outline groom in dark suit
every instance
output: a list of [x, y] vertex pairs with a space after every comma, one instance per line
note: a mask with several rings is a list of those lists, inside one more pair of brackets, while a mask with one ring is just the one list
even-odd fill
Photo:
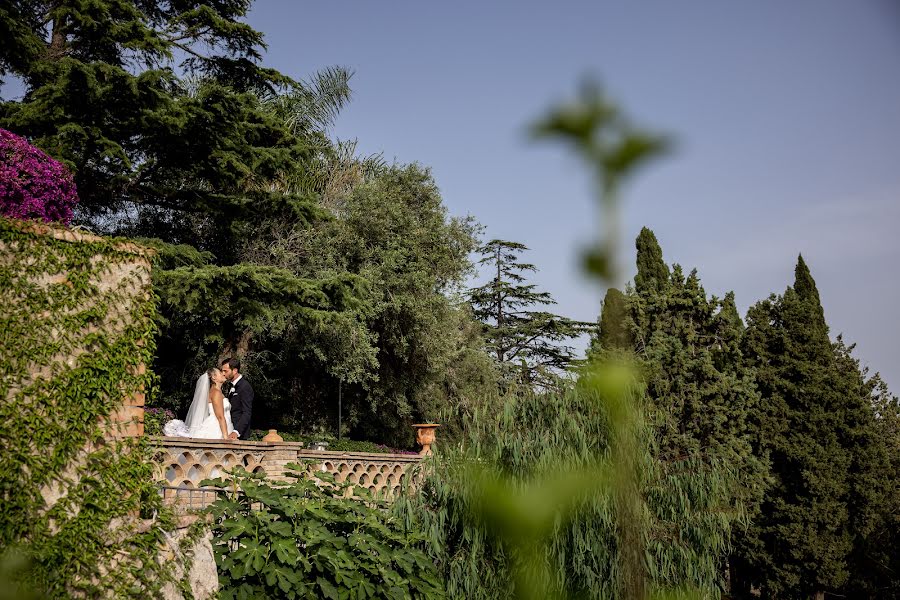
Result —
[[239, 359], [235, 358], [225, 359], [221, 364], [221, 371], [231, 384], [230, 389], [227, 394], [231, 407], [232, 423], [236, 431], [230, 434], [230, 439], [237, 439], [248, 440], [250, 432], [250, 426], [254, 393], [252, 386], [240, 373], [241, 364]]

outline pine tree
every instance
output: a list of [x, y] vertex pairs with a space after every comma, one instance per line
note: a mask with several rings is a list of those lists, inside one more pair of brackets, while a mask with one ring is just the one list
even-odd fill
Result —
[[738, 587], [747, 592], [751, 584], [758, 587], [766, 597], [805, 598], [830, 592], [838, 594], [849, 578], [849, 561], [855, 540], [871, 528], [872, 499], [864, 489], [877, 469], [877, 452], [873, 452], [871, 435], [872, 407], [860, 384], [859, 372], [836, 358], [815, 281], [801, 255], [796, 265], [794, 285], [781, 296], [774, 296], [751, 307], [744, 339], [744, 354], [755, 371], [763, 400], [757, 417], [756, 453], [770, 456], [773, 482], [741, 548]]
[[537, 285], [526, 283], [525, 273], [537, 271], [534, 265], [519, 261], [519, 254], [529, 249], [523, 243], [494, 239], [478, 249], [482, 257], [478, 264], [488, 266], [494, 278], [484, 285], [470, 290], [469, 295], [475, 317], [483, 323], [483, 329], [488, 351], [508, 375], [517, 377], [527, 384], [543, 385], [552, 382], [555, 375], [568, 369], [575, 359], [574, 350], [563, 343], [591, 330], [593, 324], [574, 320], [545, 311], [531, 309], [556, 303], [548, 292], [537, 291]]
[[17, 32], [0, 53], [0, 67], [22, 78], [26, 88], [23, 100], [0, 103], [0, 125], [28, 138], [72, 167], [81, 199], [81, 218], [101, 226], [100, 217], [122, 220], [124, 208], [133, 211], [150, 206], [176, 224], [183, 214], [213, 214], [226, 226], [236, 218], [270, 210], [308, 217], [312, 206], [307, 199], [254, 192], [254, 182], [274, 178], [295, 163], [310, 161], [309, 143], [296, 136], [260, 104], [259, 91], [291, 90], [298, 84], [259, 63], [264, 46], [261, 34], [242, 21], [250, 6], [246, 0], [191, 3], [150, 3], [133, 0], [100, 0], [88, 3], [63, 0], [51, 3], [18, 3], [15, 11], [3, 15], [4, 26]]

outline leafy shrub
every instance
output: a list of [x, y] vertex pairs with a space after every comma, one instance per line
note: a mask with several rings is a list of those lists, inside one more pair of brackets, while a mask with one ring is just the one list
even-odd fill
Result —
[[[606, 459], [614, 454], [617, 429], [600, 394], [583, 380], [577, 388], [561, 392], [527, 393], [505, 397], [500, 410], [488, 413], [476, 412], [465, 422], [464, 435], [456, 445], [442, 445], [433, 459], [425, 463], [419, 493], [399, 497], [392, 506], [395, 514], [428, 537], [427, 551], [431, 553], [450, 597], [489, 600], [514, 597], [635, 598], [625, 593], [622, 544], [618, 536], [629, 514], [627, 500], [620, 496], [623, 476], [608, 470]], [[648, 586], [654, 590], [702, 590], [702, 598], [719, 598], [722, 590], [723, 564], [732, 523], [742, 515], [727, 503], [727, 484], [738, 474], [721, 461], [680, 460], [663, 463], [657, 460], [648, 423], [638, 422], [632, 432], [636, 445], [627, 456], [637, 477], [637, 505], [633, 514], [639, 538], [628, 542], [641, 550]], [[622, 393], [634, 407], [646, 404], [643, 388], [635, 382]]]
[[6, 130], [0, 128], [0, 213], [18, 219], [38, 219], [48, 222], [57, 220], [67, 224], [71, 220], [73, 207], [78, 201], [75, 184], [71, 174], [66, 167], [39, 149], [28, 143], [25, 139]]
[[168, 409], [155, 407], [153, 408], [145, 408], [144, 415], [144, 431], [145, 435], [151, 435], [158, 436], [163, 435], [162, 429], [164, 424], [169, 421], [176, 418], [174, 412]]
[[401, 520], [391, 516], [384, 501], [372, 497], [366, 489], [358, 488], [353, 490], [362, 500], [344, 498], [348, 485], [336, 484], [326, 473], [316, 473], [326, 484], [316, 483], [299, 465], [288, 465], [293, 482], [273, 482], [258, 474], [251, 474], [238, 467], [229, 478], [203, 481], [203, 485], [212, 485], [228, 490], [208, 508], [213, 517], [213, 543], [221, 585], [220, 598], [443, 598], [444, 592], [436, 575], [434, 563], [418, 548], [425, 542], [421, 533], [408, 531]]

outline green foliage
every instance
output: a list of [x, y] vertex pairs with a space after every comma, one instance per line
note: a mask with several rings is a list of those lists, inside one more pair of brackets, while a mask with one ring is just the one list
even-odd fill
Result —
[[593, 324], [573, 320], [545, 311], [531, 309], [557, 303], [548, 292], [536, 292], [536, 285], [526, 283], [525, 273], [536, 271], [535, 265], [519, 262], [519, 254], [529, 249], [521, 243], [495, 239], [477, 249], [482, 257], [479, 262], [493, 278], [487, 283], [468, 292], [475, 318], [481, 321], [488, 352], [493, 356], [509, 383], [517, 381], [527, 385], [554, 385], [557, 377], [568, 369], [575, 359], [574, 350], [563, 343], [588, 331]]
[[106, 439], [107, 418], [130, 396], [152, 385], [153, 375], [139, 368], [153, 360], [155, 325], [153, 295], [134, 294], [139, 282], [128, 276], [101, 283], [101, 278], [137, 257], [114, 240], [68, 242], [32, 233], [27, 226], [0, 218], [0, 293], [6, 309], [0, 319], [0, 416], [0, 445], [7, 450], [0, 464], [0, 495], [4, 509], [0, 515], [0, 549], [14, 548], [30, 561], [20, 576], [26, 586], [52, 597], [94, 597], [102, 593], [117, 597], [145, 597], [156, 592], [171, 577], [156, 557], [165, 521], [143, 533], [133, 531], [139, 511], [146, 517], [161, 508], [153, 477], [149, 448], [139, 439]]
[[443, 588], [432, 562], [419, 548], [422, 536], [408, 529], [387, 511], [384, 501], [372, 498], [367, 490], [355, 489], [361, 500], [345, 498], [347, 486], [334, 483], [327, 474], [317, 473], [326, 483], [316, 482], [305, 469], [293, 464], [294, 470], [288, 472], [292, 482], [268, 482], [260, 475], [251, 474], [238, 467], [228, 479], [207, 480], [204, 484], [230, 489], [207, 510], [213, 515], [214, 549], [222, 587], [219, 598], [391, 598], [444, 598]]
[[851, 527], [855, 534], [853, 550], [848, 558], [848, 580], [842, 591], [847, 597], [868, 598], [900, 598], [900, 557], [894, 549], [900, 544], [900, 488], [897, 484], [897, 474], [900, 470], [900, 402], [892, 395], [878, 373], [870, 377], [866, 368], [862, 368], [852, 353], [854, 346], [847, 346], [839, 334], [833, 346], [837, 363], [842, 375], [858, 397], [865, 400], [873, 410], [856, 415], [864, 418], [851, 424], [856, 446], [850, 471], [850, 488], [849, 502]]
[[584, 266], [589, 275], [607, 283], [616, 283], [618, 279], [617, 253], [621, 226], [619, 218], [619, 195], [622, 185], [643, 166], [666, 152], [670, 145], [666, 138], [643, 131], [631, 125], [615, 104], [607, 98], [597, 84], [587, 83], [583, 87], [579, 98], [571, 103], [559, 106], [533, 126], [535, 137], [546, 139], [555, 139], [571, 146], [592, 172], [597, 183], [597, 201], [601, 209], [597, 244], [584, 255]]
[[637, 259], [637, 273], [634, 278], [635, 288], [639, 294], [647, 295], [663, 292], [668, 284], [669, 276], [669, 269], [663, 260], [661, 248], [654, 233], [644, 226], [636, 239]]
[[748, 313], [744, 340], [745, 354], [757, 373], [757, 381], [764, 400], [757, 417], [757, 452], [770, 454], [774, 483], [767, 492], [760, 512], [742, 544], [740, 582], [745, 589], [754, 583], [764, 594], [787, 598], [801, 598], [822, 590], [839, 592], [850, 578], [850, 557], [859, 540], [868, 537], [879, 517], [879, 505], [892, 474], [885, 468], [885, 450], [880, 448], [872, 405], [872, 391], [845, 349], [833, 347], [815, 283], [802, 257], [797, 262], [794, 286], [753, 306]]
[[278, 410], [296, 419], [289, 428], [311, 430], [325, 423], [330, 429], [336, 421], [338, 379], [343, 379], [344, 418], [352, 436], [380, 440], [392, 445], [409, 446], [412, 442], [412, 423], [436, 418], [443, 408], [460, 405], [480, 387], [497, 381], [488, 359], [483, 353], [469, 313], [453, 297], [469, 270], [468, 254], [474, 247], [474, 224], [466, 219], [449, 218], [430, 172], [416, 165], [383, 168], [366, 180], [357, 182], [346, 194], [331, 199], [335, 217], [318, 222], [308, 230], [280, 228], [273, 222], [273, 237], [257, 236], [244, 252], [258, 264], [270, 264], [310, 280], [325, 280], [346, 272], [365, 280], [369, 294], [353, 313], [356, 321], [344, 331], [306, 335], [269, 349], [274, 363], [286, 365], [277, 372], [287, 387], [303, 395], [303, 405], [292, 399]]
[[[721, 564], [726, 550], [733, 509], [728, 506], [727, 465], [694, 460], [658, 462], [652, 449], [652, 429], [643, 417], [645, 401], [640, 388], [626, 368], [608, 363], [589, 370], [577, 390], [541, 394], [525, 393], [507, 397], [496, 414], [480, 413], [466, 423], [465, 436], [455, 447], [440, 446], [440, 453], [427, 465], [421, 493], [397, 500], [395, 509], [413, 528], [427, 532], [430, 549], [453, 598], [541, 598], [558, 597], [619, 598], [630, 574], [623, 565], [625, 552], [639, 549], [648, 591], [687, 587], [702, 589], [705, 597], [718, 597], [722, 584]], [[621, 537], [625, 521], [633, 523], [628, 540]], [[619, 387], [624, 377], [630, 395], [623, 399]]]
[[433, 418], [449, 406], [461, 406], [479, 385], [497, 378], [479, 347], [470, 316], [460, 300], [449, 300], [466, 275], [475, 226], [467, 220], [449, 219], [431, 176], [421, 167], [386, 167], [378, 157], [356, 158], [352, 144], [332, 143], [325, 132], [350, 97], [350, 72], [341, 68], [324, 69], [306, 81], [294, 81], [261, 66], [262, 36], [243, 21], [251, 3], [244, 0], [159, 5], [129, 0], [100, 0], [90, 3], [64, 1], [50, 5], [18, 3], [0, 16], [0, 30], [11, 34], [0, 54], [0, 69], [23, 78], [27, 91], [22, 101], [0, 102], [0, 123], [70, 165], [84, 200], [76, 219], [97, 231], [141, 239], [159, 250], [153, 281], [160, 300], [158, 352], [154, 368], [161, 378], [160, 403], [179, 412], [188, 404], [192, 378], [226, 355], [239, 354], [257, 393], [256, 426], [307, 429], [336, 424], [337, 386], [344, 385], [346, 423], [356, 437], [378, 438], [399, 445], [411, 443], [410, 422]]
[[[299, 85], [277, 72], [257, 65], [263, 45], [262, 36], [242, 21], [250, 5], [244, 0], [191, 4], [153, 4], [124, 0], [104, 0], [97, 2], [18, 3], [0, 22], [14, 33], [0, 55], [0, 68], [23, 78], [27, 91], [22, 101], [0, 103], [0, 122], [72, 166], [82, 198], [83, 216], [115, 215], [125, 207], [194, 211], [205, 203], [226, 211], [242, 201], [234, 193], [261, 178], [271, 177], [295, 162], [310, 159], [309, 149], [264, 108], [254, 90], [290, 89]], [[254, 200], [260, 204], [268, 199], [260, 194]]]
[[[638, 383], [627, 361], [622, 365], [606, 357], [586, 370], [576, 397], [548, 395], [515, 400], [492, 418], [474, 419], [469, 429], [473, 437], [458, 450], [452, 461], [436, 461], [434, 471], [426, 474], [424, 493], [398, 505], [404, 516], [430, 532], [432, 550], [454, 596], [544, 598], [571, 594], [621, 598], [717, 596], [722, 574], [714, 555], [725, 550], [729, 519], [723, 519], [716, 501], [703, 503], [720, 496], [721, 483], [710, 486], [689, 467], [685, 475], [699, 484], [663, 486], [668, 501], [654, 502], [660, 522], [672, 516], [670, 508], [680, 509], [673, 522], [696, 509], [708, 526], [703, 536], [692, 530], [668, 537], [659, 549], [673, 548], [684, 560], [665, 558], [652, 569], [645, 553], [655, 528], [644, 485], [654, 479], [655, 454]], [[659, 139], [630, 129], [616, 110], [595, 88], [588, 88], [579, 102], [555, 111], [535, 129], [541, 135], [559, 137], [572, 144], [597, 172], [608, 232], [585, 259], [590, 273], [606, 280], [615, 274], [616, 193], [622, 180], [638, 165], [662, 148]], [[711, 465], [713, 481], [723, 476], [726, 465]], [[665, 590], [672, 581], [685, 586], [677, 591]]]
[[590, 353], [598, 352], [602, 349], [611, 350], [624, 350], [632, 347], [632, 342], [626, 305], [626, 297], [617, 289], [611, 286], [607, 291], [603, 302], [599, 326], [596, 336], [591, 341]]
[[723, 520], [745, 525], [744, 518], [758, 508], [767, 480], [766, 455], [754, 456], [750, 421], [760, 402], [752, 371], [748, 369], [739, 347], [742, 325], [737, 315], [732, 294], [721, 300], [707, 297], [695, 270], [685, 277], [678, 264], [671, 270], [662, 262], [662, 251], [653, 233], [644, 227], [637, 239], [638, 286], [604, 305], [601, 321], [600, 347], [622, 348], [619, 344], [627, 342], [626, 350], [634, 353], [645, 375], [656, 444], [660, 459], [667, 463], [685, 460], [703, 470], [719, 470], [718, 483], [724, 487]]

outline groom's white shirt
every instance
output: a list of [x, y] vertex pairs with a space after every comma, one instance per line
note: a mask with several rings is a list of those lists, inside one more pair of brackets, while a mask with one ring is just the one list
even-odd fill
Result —
[[[236, 394], [235, 388], [236, 384], [241, 378], [242, 377], [240, 374], [231, 382], [232, 386], [230, 395], [235, 394]], [[240, 437], [240, 435], [238, 432], [238, 437]]]

